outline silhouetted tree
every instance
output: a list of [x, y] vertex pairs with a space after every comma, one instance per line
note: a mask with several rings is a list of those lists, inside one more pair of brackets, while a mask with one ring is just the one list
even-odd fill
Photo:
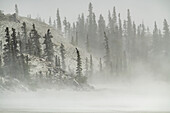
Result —
[[27, 34], [26, 23], [24, 21], [21, 27], [22, 32], [21, 33], [21, 40], [20, 38], [21, 42], [20, 42], [22, 46], [21, 50], [23, 53], [27, 53], [28, 51], [26, 48], [26, 47], [28, 43], [28, 38]]
[[33, 23], [33, 28], [30, 33], [30, 44], [32, 44], [28, 46], [31, 46], [31, 51], [32, 49], [31, 54], [36, 56], [38, 57], [41, 57], [41, 51], [42, 53], [40, 41], [39, 40], [41, 36], [40, 36], [35, 28], [35, 26]]
[[105, 45], [105, 52], [106, 52], [104, 57], [105, 59], [105, 63], [107, 69], [110, 65], [110, 52], [108, 40], [108, 36], [107, 38], [105, 31], [104, 33], [104, 37]]
[[44, 53], [44, 55], [47, 59], [49, 61], [52, 63], [53, 63], [54, 52], [53, 48], [53, 44], [51, 38], [53, 38], [53, 35], [52, 37], [51, 33], [49, 28], [46, 35], [45, 33], [44, 39], [44, 43], [42, 44], [45, 44]]
[[6, 40], [6, 44], [4, 44], [3, 55], [4, 66], [9, 66], [11, 62], [11, 56], [12, 58], [11, 51], [11, 40], [8, 27], [5, 29], [6, 34], [5, 38], [6, 38], [5, 42]]

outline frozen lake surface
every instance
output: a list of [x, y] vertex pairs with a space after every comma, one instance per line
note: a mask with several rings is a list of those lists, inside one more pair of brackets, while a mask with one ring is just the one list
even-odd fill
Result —
[[15, 92], [0, 92], [0, 112], [3, 113], [60, 113], [170, 113], [170, 87], [165, 83], [160, 83], [153, 84], [155, 83], [144, 85], [124, 84], [125, 85], [117, 84], [100, 84], [94, 85], [96, 89], [92, 91], [74, 91], [70, 89], [62, 90], [57, 90], [53, 89], [49, 90], [39, 90], [36, 92], [23, 92], [19, 91]]

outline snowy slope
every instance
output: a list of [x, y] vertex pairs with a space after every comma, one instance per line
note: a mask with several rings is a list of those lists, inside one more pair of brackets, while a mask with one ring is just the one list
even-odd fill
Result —
[[[59, 56], [60, 56], [60, 52], [59, 47], [60, 49], [60, 44], [63, 43], [65, 47], [66, 51], [66, 65], [70, 68], [75, 70], [76, 66], [76, 53], [75, 49], [76, 47], [70, 44], [67, 39], [62, 36], [62, 33], [59, 33], [55, 28], [50, 26], [45, 23], [37, 21], [37, 20], [24, 17], [18, 17], [18, 19], [20, 22], [21, 23], [17, 23], [12, 21], [5, 20], [7, 21], [0, 21], [0, 40], [3, 40], [3, 44], [4, 42], [5, 32], [5, 28], [8, 27], [9, 27], [11, 31], [11, 28], [15, 28], [16, 30], [16, 32], [21, 31], [21, 27], [23, 22], [27, 22], [26, 23], [28, 34], [31, 29], [32, 29], [32, 25], [34, 22], [36, 29], [41, 36], [41, 43], [44, 41], [43, 37], [49, 28], [53, 36], [52, 42], [53, 40], [54, 46], [55, 54]], [[82, 59], [83, 69], [85, 65], [85, 58], [88, 57], [89, 59], [90, 55], [90, 54], [85, 51], [84, 50], [79, 48], [80, 50], [80, 54]], [[98, 69], [98, 61], [94, 56], [93, 60], [94, 64], [94, 69]], [[68, 67], [67, 68], [68, 70]]]
[[[2, 42], [2, 48], [5, 42], [5, 31], [6, 27], [9, 27], [10, 33], [10, 34], [12, 33], [11, 30], [12, 28], [16, 29], [16, 32], [21, 32], [21, 27], [23, 22], [27, 23], [26, 24], [27, 32], [28, 33], [31, 31], [33, 23], [34, 25], [35, 23], [35, 27], [38, 32], [40, 35], [41, 36], [40, 40], [41, 44], [44, 40], [45, 39], [43, 37], [49, 28], [53, 36], [53, 38], [52, 40], [54, 44], [54, 47], [55, 55], [60, 56], [60, 47], [61, 43], [63, 43], [65, 47], [66, 53], [66, 60], [65, 58], [66, 66], [66, 71], [71, 70], [75, 73], [76, 67], [76, 60], [77, 56], [75, 48], [77, 48], [76, 47], [70, 44], [67, 39], [62, 36], [62, 33], [59, 33], [55, 28], [50, 26], [45, 23], [38, 21], [37, 20], [24, 17], [18, 17], [18, 22], [11, 21], [7, 20], [0, 20], [0, 39]], [[40, 71], [45, 75], [46, 71], [47, 73], [49, 68], [49, 62], [42, 58], [41, 59], [34, 56], [30, 56], [29, 54], [29, 59], [30, 71], [31, 77], [35, 77], [37, 73], [41, 72]], [[85, 70], [84, 71], [85, 64], [85, 59], [86, 57], [90, 58], [90, 54], [83, 50], [84, 49], [79, 48], [82, 61], [82, 63], [83, 73]], [[98, 61], [94, 56], [93, 59], [94, 71], [95, 73], [95, 69], [98, 69]], [[7, 81], [6, 83], [8, 84], [10, 80], [8, 79], [10, 78], [3, 78], [0, 80], [1, 82], [5, 80]], [[23, 86], [19, 85], [19, 81], [15, 81], [14, 83], [20, 87], [22, 87]], [[2, 54], [2, 49], [1, 51], [0, 53]], [[1, 88], [0, 89], [3, 89], [2, 85]], [[24, 90], [28, 88], [23, 88]], [[43, 50], [43, 45], [42, 48]]]

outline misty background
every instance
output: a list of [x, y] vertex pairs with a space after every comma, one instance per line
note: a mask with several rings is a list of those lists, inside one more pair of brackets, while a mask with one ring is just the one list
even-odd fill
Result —
[[169, 4], [170, 6], [170, 1], [168, 0], [116, 0], [66, 0], [31, 0], [27, 1], [21, 0], [0, 0], [0, 4], [1, 10], [3, 10], [5, 14], [10, 13], [14, 13], [14, 5], [17, 4], [19, 9], [19, 14], [22, 16], [26, 16], [31, 13], [32, 18], [40, 17], [45, 20], [47, 24], [49, 19], [50, 15], [52, 18], [52, 20], [56, 20], [56, 12], [58, 7], [60, 10], [60, 15], [62, 20], [63, 20], [65, 16], [70, 22], [74, 22], [78, 18], [78, 14], [80, 14], [84, 11], [85, 17], [89, 14], [88, 13], [87, 9], [90, 1], [93, 5], [93, 10], [96, 14], [96, 18], [99, 18], [99, 15], [102, 14], [107, 22], [108, 21], [107, 16], [108, 18], [108, 10], [112, 10], [114, 5], [115, 6], [116, 6], [117, 13], [121, 14], [122, 19], [126, 19], [126, 10], [130, 8], [131, 12], [132, 20], [135, 20], [136, 24], [138, 24], [142, 23], [142, 21], [151, 28], [153, 28], [154, 22], [155, 21], [157, 21], [158, 27], [162, 29], [162, 23], [165, 18], [169, 21], [170, 21], [170, 15], [169, 13], [170, 9]]

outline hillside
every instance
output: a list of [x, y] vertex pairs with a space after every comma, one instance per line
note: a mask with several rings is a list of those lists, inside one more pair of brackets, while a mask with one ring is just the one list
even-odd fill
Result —
[[[3, 55], [3, 51], [2, 50], [5, 43], [5, 31], [6, 27], [9, 27], [10, 33], [12, 28], [16, 29], [16, 32], [21, 31], [21, 27], [23, 22], [25, 22], [28, 33], [31, 31], [33, 23], [34, 24], [35, 24], [36, 29], [40, 35], [41, 36], [40, 41], [41, 45], [43, 42], [44, 38], [43, 38], [48, 29], [50, 29], [52, 36], [53, 36], [52, 41], [54, 45], [53, 48], [54, 46], [55, 55], [60, 56], [60, 46], [62, 42], [64, 46], [66, 51], [66, 56], [65, 54], [66, 60], [65, 58], [66, 66], [66, 72], [69, 75], [72, 73], [75, 73], [76, 69], [76, 51], [75, 49], [76, 47], [70, 44], [68, 40], [62, 36], [62, 33], [59, 33], [55, 28], [50, 26], [45, 23], [38, 21], [37, 20], [19, 16], [17, 19], [17, 22], [8, 20], [9, 19], [1, 20], [0, 21], [0, 39], [2, 42], [1, 54]], [[29, 55], [30, 75], [32, 78], [36, 78], [37, 74], [37, 73], [42, 72], [42, 75], [44, 75], [49, 71], [47, 70], [54, 67], [49, 66], [49, 61], [48, 63], [45, 59], [32, 56]], [[89, 59], [90, 55], [90, 54], [83, 50], [84, 49], [79, 48], [82, 61], [82, 68], [84, 73], [85, 69], [84, 71], [85, 65], [85, 58], [88, 57]], [[93, 56], [93, 61], [94, 69], [98, 69], [98, 60], [94, 57]], [[2, 78], [0, 79], [1, 83], [5, 83], [5, 82], [4, 78]], [[42, 51], [44, 47], [42, 45]], [[68, 77], [67, 74], [66, 77]], [[9, 16], [8, 14], [7, 16]], [[70, 72], [71, 69], [71, 73]]]

